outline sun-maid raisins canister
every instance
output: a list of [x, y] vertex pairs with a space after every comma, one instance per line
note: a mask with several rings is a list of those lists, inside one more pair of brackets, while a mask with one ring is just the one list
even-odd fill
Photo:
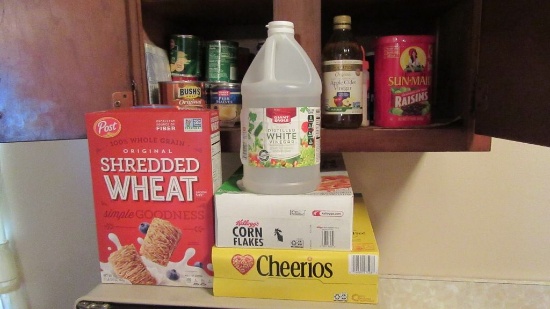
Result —
[[201, 73], [200, 46], [201, 46], [200, 40], [197, 36], [191, 35], [172, 35], [170, 39], [170, 67], [172, 78], [172, 80], [198, 80]]
[[377, 42], [375, 65], [375, 125], [382, 127], [407, 127], [427, 125], [431, 122], [432, 86], [434, 57], [433, 53], [435, 40], [434, 36], [424, 35], [404, 36], [388, 36], [379, 38]]

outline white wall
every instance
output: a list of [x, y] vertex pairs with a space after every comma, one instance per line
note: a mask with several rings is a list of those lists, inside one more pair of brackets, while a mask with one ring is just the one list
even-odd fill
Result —
[[550, 281], [550, 177], [550, 148], [541, 147], [497, 139], [493, 139], [492, 151], [483, 153], [391, 153], [345, 154], [346, 163], [352, 178], [352, 185], [363, 193], [370, 212], [382, 255], [380, 269], [383, 274], [415, 275], [472, 278]]
[[[493, 139], [492, 151], [481, 153], [346, 153], [345, 157], [355, 190], [363, 193], [373, 221], [381, 252], [380, 273], [387, 274], [472, 278], [550, 281], [550, 226], [547, 222], [550, 217], [550, 148]], [[11, 221], [8, 233], [23, 269], [24, 291], [32, 308], [70, 308], [75, 300], [86, 293], [99, 283], [99, 276], [87, 142], [86, 140], [0, 144], [0, 170], [3, 189], [0, 207]], [[224, 154], [224, 177], [240, 165], [237, 154]]]

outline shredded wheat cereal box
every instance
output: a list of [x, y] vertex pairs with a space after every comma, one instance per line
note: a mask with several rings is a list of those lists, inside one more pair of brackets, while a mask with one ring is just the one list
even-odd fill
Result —
[[86, 115], [86, 120], [95, 211], [102, 283], [138, 284], [201, 287], [212, 287], [213, 273], [211, 250], [214, 242], [213, 194], [221, 184], [221, 153], [217, 111], [205, 109], [185, 109], [167, 106], [157, 107], [150, 106], [95, 112]]
[[355, 200], [353, 226], [353, 248], [349, 251], [294, 250], [284, 249], [230, 248], [213, 247], [213, 262], [215, 266], [215, 277], [213, 291], [214, 296], [281, 299], [320, 301], [340, 303], [378, 303], [378, 268], [379, 252], [369, 216], [361, 197], [357, 196]]
[[314, 192], [292, 195], [269, 195], [257, 194], [243, 191], [239, 185], [243, 175], [241, 167], [215, 192], [216, 242], [216, 246], [223, 247], [258, 248], [275, 248], [325, 250], [351, 250], [352, 244], [353, 196], [352, 186], [341, 155], [327, 155], [323, 157], [321, 164], [321, 183]]

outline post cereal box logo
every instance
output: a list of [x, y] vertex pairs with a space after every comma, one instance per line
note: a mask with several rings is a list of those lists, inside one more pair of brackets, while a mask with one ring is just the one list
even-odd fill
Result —
[[248, 254], [244, 255], [237, 254], [232, 257], [232, 258], [231, 262], [235, 269], [241, 273], [243, 275], [245, 275], [254, 265], [254, 257]]
[[121, 124], [119, 120], [115, 118], [111, 117], [104, 117], [97, 120], [94, 124], [93, 129], [95, 134], [103, 138], [111, 138], [116, 136], [120, 133], [121, 129]]

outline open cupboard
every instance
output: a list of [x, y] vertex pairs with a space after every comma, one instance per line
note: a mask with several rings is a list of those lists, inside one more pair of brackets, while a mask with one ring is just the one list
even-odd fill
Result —
[[[304, 48], [320, 73], [322, 48], [332, 32], [332, 17], [339, 14], [351, 14], [353, 31], [367, 51], [374, 50], [373, 40], [376, 36], [395, 34], [430, 34], [438, 36], [438, 67], [435, 87], [434, 124], [431, 128], [415, 129], [382, 129], [375, 126], [350, 130], [338, 130], [322, 129], [322, 152], [377, 151], [465, 151], [490, 149], [490, 138], [474, 134], [473, 114], [471, 108], [475, 75], [477, 43], [480, 6], [471, 1], [420, 1], [411, 6], [402, 1], [322, 1], [318, 0], [296, 1], [255, 1], [252, 6], [248, 1], [212, 2], [212, 8], [203, 6], [200, 1], [146, 1], [141, 6], [143, 33], [158, 46], [165, 46], [170, 33], [195, 33], [207, 40], [216, 39], [227, 39], [239, 41], [254, 40], [259, 41], [266, 36], [265, 25], [271, 20], [289, 20], [295, 23], [296, 38]], [[226, 129], [221, 133], [225, 151], [238, 151], [240, 138], [239, 129]], [[146, 82], [142, 75], [139, 83]], [[138, 95], [141, 101], [146, 99]]]
[[[295, 23], [296, 37], [319, 70], [321, 62], [321, 49], [331, 32], [332, 16], [346, 13], [352, 16], [354, 34], [360, 39], [368, 50], [375, 36], [397, 34], [432, 34], [437, 36], [437, 64], [435, 82], [434, 124], [431, 128], [408, 129], [381, 129], [374, 126], [350, 130], [322, 130], [322, 152], [407, 151], [421, 152], [440, 151], [490, 151], [490, 136], [549, 146], [550, 136], [544, 131], [550, 105], [546, 103], [550, 87], [545, 87], [544, 73], [550, 72], [550, 61], [545, 52], [550, 47], [546, 36], [550, 27], [544, 14], [550, 10], [550, 3], [533, 1], [419, 0], [412, 4], [408, 1], [312, 0], [293, 1], [283, 0], [232, 1], [216, 0], [135, 0], [81, 3], [76, 5], [66, 0], [57, 0], [46, 4], [25, 5], [24, 1], [1, 4], [5, 13], [0, 28], [0, 38], [14, 44], [0, 51], [0, 55], [5, 60], [0, 87], [15, 94], [2, 98], [0, 122], [9, 129], [0, 134], [0, 141], [67, 139], [85, 137], [83, 113], [110, 108], [116, 105], [147, 104], [147, 94], [144, 43], [149, 40], [160, 47], [166, 47], [169, 34], [180, 33], [196, 34], [204, 39], [257, 40], [266, 39], [265, 25], [272, 20], [289, 20]], [[223, 151], [238, 152], [240, 137], [238, 127], [222, 131]], [[24, 135], [13, 124], [21, 118], [26, 125]], [[12, 101], [20, 101], [22, 109], [9, 108]], [[16, 29], [15, 22], [25, 22], [30, 27]], [[34, 85], [32, 92], [26, 91], [29, 85]]]
[[[206, 7], [202, 1], [163, 1], [143, 0], [141, 7], [143, 31], [160, 47], [171, 33], [195, 33], [207, 39], [220, 39], [243, 40], [265, 38], [264, 25], [271, 20], [289, 20], [295, 22], [296, 36], [320, 72], [321, 50], [332, 31], [332, 17], [341, 14], [351, 15], [353, 32], [360, 40], [367, 51], [373, 50], [373, 38], [383, 35], [402, 34], [431, 34], [437, 36], [435, 95], [433, 127], [420, 129], [381, 129], [374, 126], [352, 130], [322, 130], [322, 152], [398, 151], [477, 151], [490, 150], [490, 136], [500, 137], [535, 143], [550, 144], [544, 130], [544, 117], [537, 115], [528, 116], [525, 121], [519, 121], [518, 117], [527, 115], [526, 104], [532, 109], [549, 109], [542, 106], [548, 91], [533, 87], [548, 67], [549, 59], [522, 59], [521, 63], [510, 59], [510, 55], [520, 55], [513, 50], [524, 49], [523, 55], [540, 54], [548, 44], [544, 39], [543, 13], [526, 14], [528, 10], [541, 11], [534, 1], [516, 4], [511, 1], [478, 1], [472, 0], [416, 1], [413, 6], [407, 1], [308, 0], [304, 1], [213, 1]], [[240, 137], [238, 128], [222, 132], [226, 151], [238, 151]], [[522, 45], [521, 40], [526, 40], [529, 46]], [[527, 128], [527, 122], [534, 127]]]

